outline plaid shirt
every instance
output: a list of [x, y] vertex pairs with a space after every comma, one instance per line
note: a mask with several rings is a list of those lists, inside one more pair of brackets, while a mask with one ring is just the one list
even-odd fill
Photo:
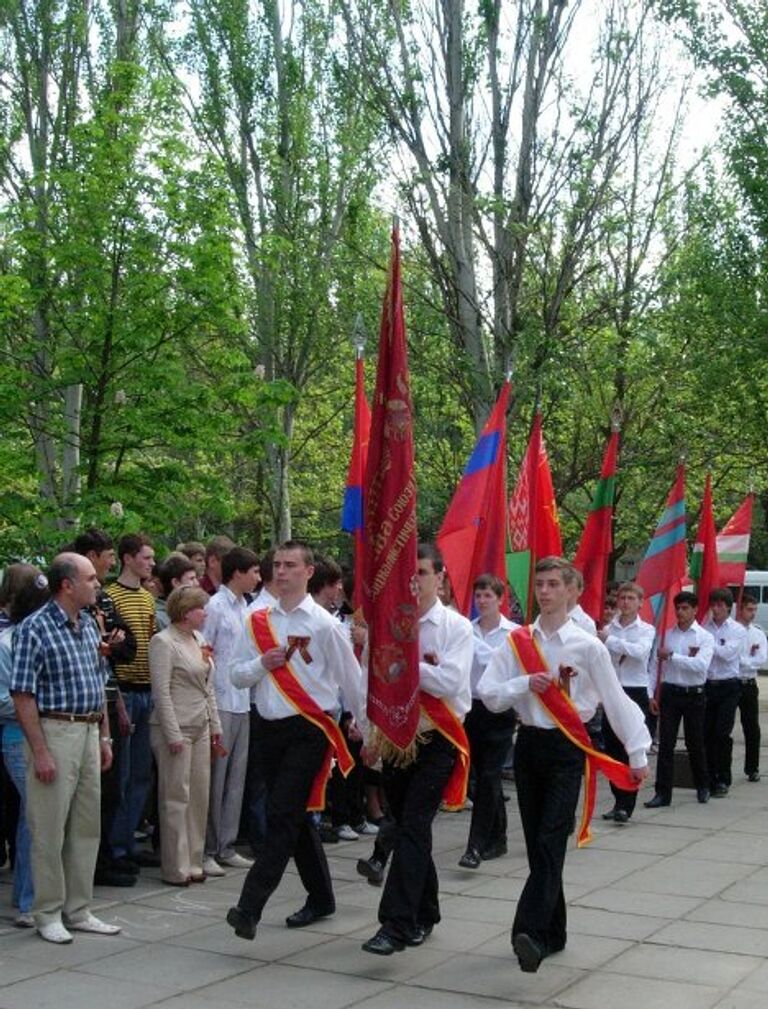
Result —
[[81, 611], [79, 627], [75, 627], [64, 610], [52, 600], [17, 626], [14, 642], [13, 668], [10, 687], [11, 692], [34, 694], [40, 711], [61, 711], [80, 714], [102, 710], [104, 702], [104, 689], [107, 667], [99, 652], [100, 632], [94, 619], [86, 611]]

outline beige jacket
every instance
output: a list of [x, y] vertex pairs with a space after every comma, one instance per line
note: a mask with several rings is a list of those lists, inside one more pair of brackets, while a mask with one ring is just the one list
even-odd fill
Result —
[[183, 729], [201, 728], [207, 724], [211, 734], [221, 733], [221, 728], [213, 688], [213, 661], [203, 652], [204, 638], [198, 633], [189, 634], [172, 625], [152, 637], [149, 648], [149, 658], [153, 703], [150, 724], [160, 725], [168, 743], [183, 741]]

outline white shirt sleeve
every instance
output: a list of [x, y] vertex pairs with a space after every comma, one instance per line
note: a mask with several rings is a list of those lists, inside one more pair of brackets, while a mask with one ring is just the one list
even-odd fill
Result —
[[631, 767], [643, 767], [647, 765], [647, 751], [651, 744], [651, 739], [645, 722], [645, 718], [639, 706], [631, 700], [621, 687], [606, 649], [601, 647], [592, 650], [589, 673], [599, 696], [611, 727], [626, 749]]
[[477, 694], [488, 709], [497, 713], [505, 711], [514, 706], [515, 699], [529, 693], [528, 676], [519, 674], [516, 668], [516, 663], [509, 643], [505, 641], [493, 654], [477, 686]]
[[454, 697], [467, 689], [474, 654], [473, 633], [470, 622], [461, 620], [452, 624], [449, 630], [443, 654], [437, 655], [437, 665], [433, 665], [422, 660], [419, 664], [420, 680], [420, 687], [435, 697]]

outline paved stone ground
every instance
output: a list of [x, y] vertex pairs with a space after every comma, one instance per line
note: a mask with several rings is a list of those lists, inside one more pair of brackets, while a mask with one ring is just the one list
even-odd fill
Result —
[[[441, 814], [436, 822], [435, 845], [441, 883], [443, 920], [423, 947], [380, 959], [362, 952], [359, 944], [375, 930], [379, 892], [355, 874], [355, 859], [371, 851], [368, 840], [328, 846], [338, 905], [337, 914], [311, 928], [291, 931], [283, 926], [284, 917], [304, 903], [299, 879], [291, 870], [270, 903], [254, 943], [237, 940], [222, 918], [239, 891], [242, 870], [181, 892], [161, 885], [157, 870], [144, 870], [138, 885], [130, 890], [99, 888], [96, 907], [104, 918], [124, 926], [117, 939], [77, 935], [72, 946], [53, 947], [29, 931], [13, 928], [8, 870], [0, 871], [0, 1009], [101, 1009], [248, 1007], [259, 1009], [479, 1009], [530, 1005], [587, 1009], [762, 1009], [768, 994], [768, 775], [761, 784], [747, 783], [741, 774], [742, 750], [737, 729], [734, 785], [729, 796], [700, 807], [692, 791], [677, 789], [670, 809], [640, 810], [626, 828], [594, 821], [595, 840], [589, 848], [569, 851], [565, 876], [569, 913], [568, 950], [545, 961], [537, 975], [521, 974], [511, 950], [508, 930], [527, 869], [513, 794], [511, 799], [509, 855], [468, 872], [455, 865], [465, 846], [469, 814]], [[611, 800], [603, 787], [597, 813]], [[764, 737], [768, 741], [768, 711], [763, 711]]]

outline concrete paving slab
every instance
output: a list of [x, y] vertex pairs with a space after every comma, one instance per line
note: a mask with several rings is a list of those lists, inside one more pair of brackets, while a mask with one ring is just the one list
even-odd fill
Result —
[[668, 893], [694, 897], [712, 897], [725, 888], [753, 872], [752, 866], [701, 859], [691, 859], [686, 855], [678, 854], [658, 861], [645, 869], [623, 877], [621, 881], [621, 889], [660, 893]]
[[715, 1009], [764, 1009], [766, 995], [741, 989], [736, 989], [726, 994], [722, 1000], [717, 1003]]
[[555, 958], [548, 962], [546, 971], [541, 970], [536, 974], [525, 974], [520, 971], [514, 958], [488, 957], [475, 954], [465, 954], [456, 956], [439, 966], [417, 976], [412, 983], [422, 988], [427, 987], [440, 990], [485, 996], [523, 1004], [542, 1004], [553, 998], [557, 993], [570, 986], [581, 974], [576, 970], [558, 965]]
[[0, 988], [28, 978], [37, 977], [56, 969], [56, 965], [48, 965], [20, 959], [5, 955], [0, 958]]
[[524, 1004], [494, 997], [484, 997], [477, 995], [459, 994], [420, 988], [410, 984], [402, 996], [402, 1002], [393, 1002], [392, 992], [387, 992], [373, 997], [359, 1004], [359, 1009], [392, 1009], [396, 1006], [411, 1009], [516, 1009]]
[[667, 947], [647, 942], [635, 945], [618, 956], [602, 969], [612, 973], [664, 980], [688, 981], [695, 980], [697, 984], [727, 989], [734, 987], [757, 969], [762, 961], [758, 957], [728, 953], [718, 953], [708, 950]]
[[764, 903], [750, 903], [734, 901], [717, 897], [700, 904], [685, 916], [688, 920], [706, 922], [729, 926], [734, 925], [759, 929], [765, 929], [768, 915]]
[[113, 980], [129, 980], [139, 978], [145, 983], [160, 984], [170, 989], [169, 993], [194, 989], [218, 980], [222, 980], [253, 969], [253, 963], [246, 958], [237, 955], [237, 949], [233, 949], [231, 955], [225, 955], [205, 950], [193, 950], [161, 943], [157, 943], [107, 957], [82, 965], [79, 970]]
[[103, 978], [67, 969], [25, 980], [0, 990], [0, 1009], [82, 1009], [107, 1005], [111, 1009], [138, 1009], [153, 1005], [173, 993], [173, 986], [165, 987], [147, 983], [137, 978], [130, 980], [112, 980], [106, 985]]
[[[587, 970], [592, 970], [612, 961], [621, 953], [633, 945], [633, 941], [597, 936], [591, 936], [575, 933], [570, 929], [567, 948], [546, 962], [546, 970], [551, 965]], [[471, 952], [486, 956], [497, 956], [506, 959], [515, 970], [516, 962], [511, 945], [510, 931], [506, 930], [504, 934], [497, 937], [474, 948]]]
[[557, 997], [557, 1005], [574, 1009], [638, 1009], [710, 1009], [726, 994], [723, 989], [690, 982], [678, 982], [646, 977], [641, 984], [636, 981], [619, 982], [614, 974], [595, 972], [581, 979]]
[[258, 928], [256, 939], [252, 942], [236, 937], [228, 923], [222, 921], [167, 939], [168, 944], [192, 950], [203, 950], [226, 955], [233, 955], [253, 961], [274, 962], [316, 945], [328, 942], [329, 936], [306, 929], [291, 929], [262, 922]]
[[407, 981], [451, 959], [453, 955], [450, 950], [437, 948], [430, 940], [417, 949], [408, 949], [388, 957], [381, 957], [364, 952], [361, 948], [363, 940], [371, 935], [370, 931], [367, 936], [354, 938], [344, 937], [334, 939], [329, 942], [288, 958], [285, 962], [294, 966], [370, 978], [379, 981]]
[[689, 921], [678, 921], [669, 924], [654, 934], [652, 941], [681, 948], [731, 952], [768, 958], [768, 929], [758, 929], [733, 926], [725, 928], [720, 925]]
[[669, 921], [648, 915], [620, 913], [585, 907], [577, 903], [568, 907], [568, 927], [569, 933], [574, 931], [589, 935], [613, 937], [640, 941], [653, 935]]
[[649, 893], [634, 891], [625, 891], [617, 888], [607, 887], [602, 889], [594, 890], [571, 902], [572, 906], [589, 907], [631, 915], [635, 914], [670, 919], [681, 917], [693, 912], [702, 902], [700, 898], [669, 894]]

